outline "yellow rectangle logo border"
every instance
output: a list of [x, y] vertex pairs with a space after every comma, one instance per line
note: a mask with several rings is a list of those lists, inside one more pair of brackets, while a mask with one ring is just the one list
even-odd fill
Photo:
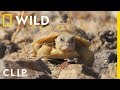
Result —
[[120, 79], [120, 11], [117, 11], [117, 79]]
[[[3, 14], [2, 17], [2, 23], [3, 27], [8, 27], [12, 26], [12, 14]], [[10, 23], [9, 24], [5, 24], [5, 17], [9, 17], [8, 16], [10, 17]]]

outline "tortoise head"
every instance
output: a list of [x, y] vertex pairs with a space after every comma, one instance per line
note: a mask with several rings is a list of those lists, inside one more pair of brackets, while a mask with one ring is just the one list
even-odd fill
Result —
[[55, 40], [55, 45], [56, 49], [58, 49], [64, 51], [73, 51], [75, 48], [75, 39], [73, 35], [64, 33], [62, 34], [60, 34]]

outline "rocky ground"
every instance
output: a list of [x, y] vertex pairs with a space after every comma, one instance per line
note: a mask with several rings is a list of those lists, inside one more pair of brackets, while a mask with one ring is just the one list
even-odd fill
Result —
[[[31, 44], [34, 38], [34, 37], [37, 33], [44, 26], [35, 26], [33, 25], [31, 26], [27, 24], [24, 26], [22, 25], [18, 26], [15, 19], [13, 17], [13, 25], [10, 27], [2, 27], [2, 20], [0, 17], [0, 79], [116, 79], [117, 77], [117, 50], [117, 35], [116, 24], [117, 22], [116, 17], [114, 12], [106, 11], [75, 11], [71, 13], [73, 14], [72, 18], [72, 22], [84, 30], [88, 36], [91, 43], [91, 45], [89, 49], [94, 52], [94, 58], [95, 60], [92, 66], [93, 67], [88, 67], [83, 64], [72, 64], [66, 65], [66, 63], [64, 63], [64, 68], [60, 67], [59, 64], [62, 63], [58, 60], [57, 64], [56, 61], [51, 62], [48, 60], [42, 60], [38, 58], [29, 59], [28, 55], [31, 48]], [[14, 15], [35, 15], [38, 17], [42, 15], [47, 15], [50, 19], [50, 23], [57, 23], [61, 22], [61, 20], [57, 12], [51, 11], [45, 11], [47, 12], [42, 11], [38, 12], [38, 11], [31, 11], [20, 12], [16, 11], [12, 12], [8, 11], [1, 11], [0, 13], [1, 17], [3, 13], [10, 13]], [[16, 69], [19, 69], [21, 75], [21, 73], [22, 69], [26, 69], [28, 74], [24, 77], [14, 76], [4, 76], [3, 74], [3, 70], [5, 69], [13, 69], [13, 73], [14, 75], [18, 74], [18, 70]], [[59, 12], [63, 17], [65, 23], [67, 16], [66, 11], [62, 12]], [[10, 21], [6, 17], [5, 22], [6, 22]], [[38, 18], [37, 21], [40, 22], [40, 18]], [[15, 33], [17, 29], [18, 33]]]

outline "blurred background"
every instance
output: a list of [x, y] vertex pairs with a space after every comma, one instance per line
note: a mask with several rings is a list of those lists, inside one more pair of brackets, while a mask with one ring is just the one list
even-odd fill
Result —
[[[73, 24], [78, 26], [84, 30], [86, 31], [84, 32], [97, 32], [103, 29], [100, 28], [108, 27], [111, 28], [116, 26], [116, 11], [72, 11], [72, 22]], [[40, 16], [48, 16], [50, 20], [50, 22], [49, 24], [55, 23], [59, 23], [63, 20], [60, 19], [62, 18], [65, 23], [68, 17], [68, 11], [0, 11], [0, 17], [2, 17], [2, 14], [12, 14], [13, 16], [13, 23], [11, 27], [2, 27], [2, 18], [0, 18], [0, 40], [4, 40], [7, 39], [11, 40], [14, 32], [17, 30], [18, 26], [14, 16], [18, 15], [21, 16], [21, 15], [24, 16], [37, 16], [37, 22], [40, 22]], [[24, 26], [22, 25], [20, 26], [18, 31], [19, 31], [16, 35], [16, 37], [14, 41], [16, 43], [22, 41], [24, 41], [24, 39], [28, 39], [29, 38], [33, 39], [34, 35], [34, 34], [39, 28], [39, 30], [44, 26], [36, 26], [34, 25], [30, 26], [29, 24], [29, 20], [28, 20], [26, 25]], [[9, 22], [9, 18], [5, 18], [5, 23]]]

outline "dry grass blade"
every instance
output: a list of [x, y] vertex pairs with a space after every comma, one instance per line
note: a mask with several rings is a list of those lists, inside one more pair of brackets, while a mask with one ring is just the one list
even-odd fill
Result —
[[72, 21], [72, 12], [70, 10], [68, 13], [68, 23], [70, 23], [71, 25]]
[[[16, 36], [20, 29], [20, 25], [19, 24], [15, 32], [12, 37], [11, 42], [14, 42]], [[20, 13], [18, 11], [18, 17], [20, 17]], [[23, 11], [22, 14], [24, 13]]]
[[56, 11], [56, 13], [61, 20], [63, 24], [64, 22], [64, 21], [62, 17], [58, 11]]

